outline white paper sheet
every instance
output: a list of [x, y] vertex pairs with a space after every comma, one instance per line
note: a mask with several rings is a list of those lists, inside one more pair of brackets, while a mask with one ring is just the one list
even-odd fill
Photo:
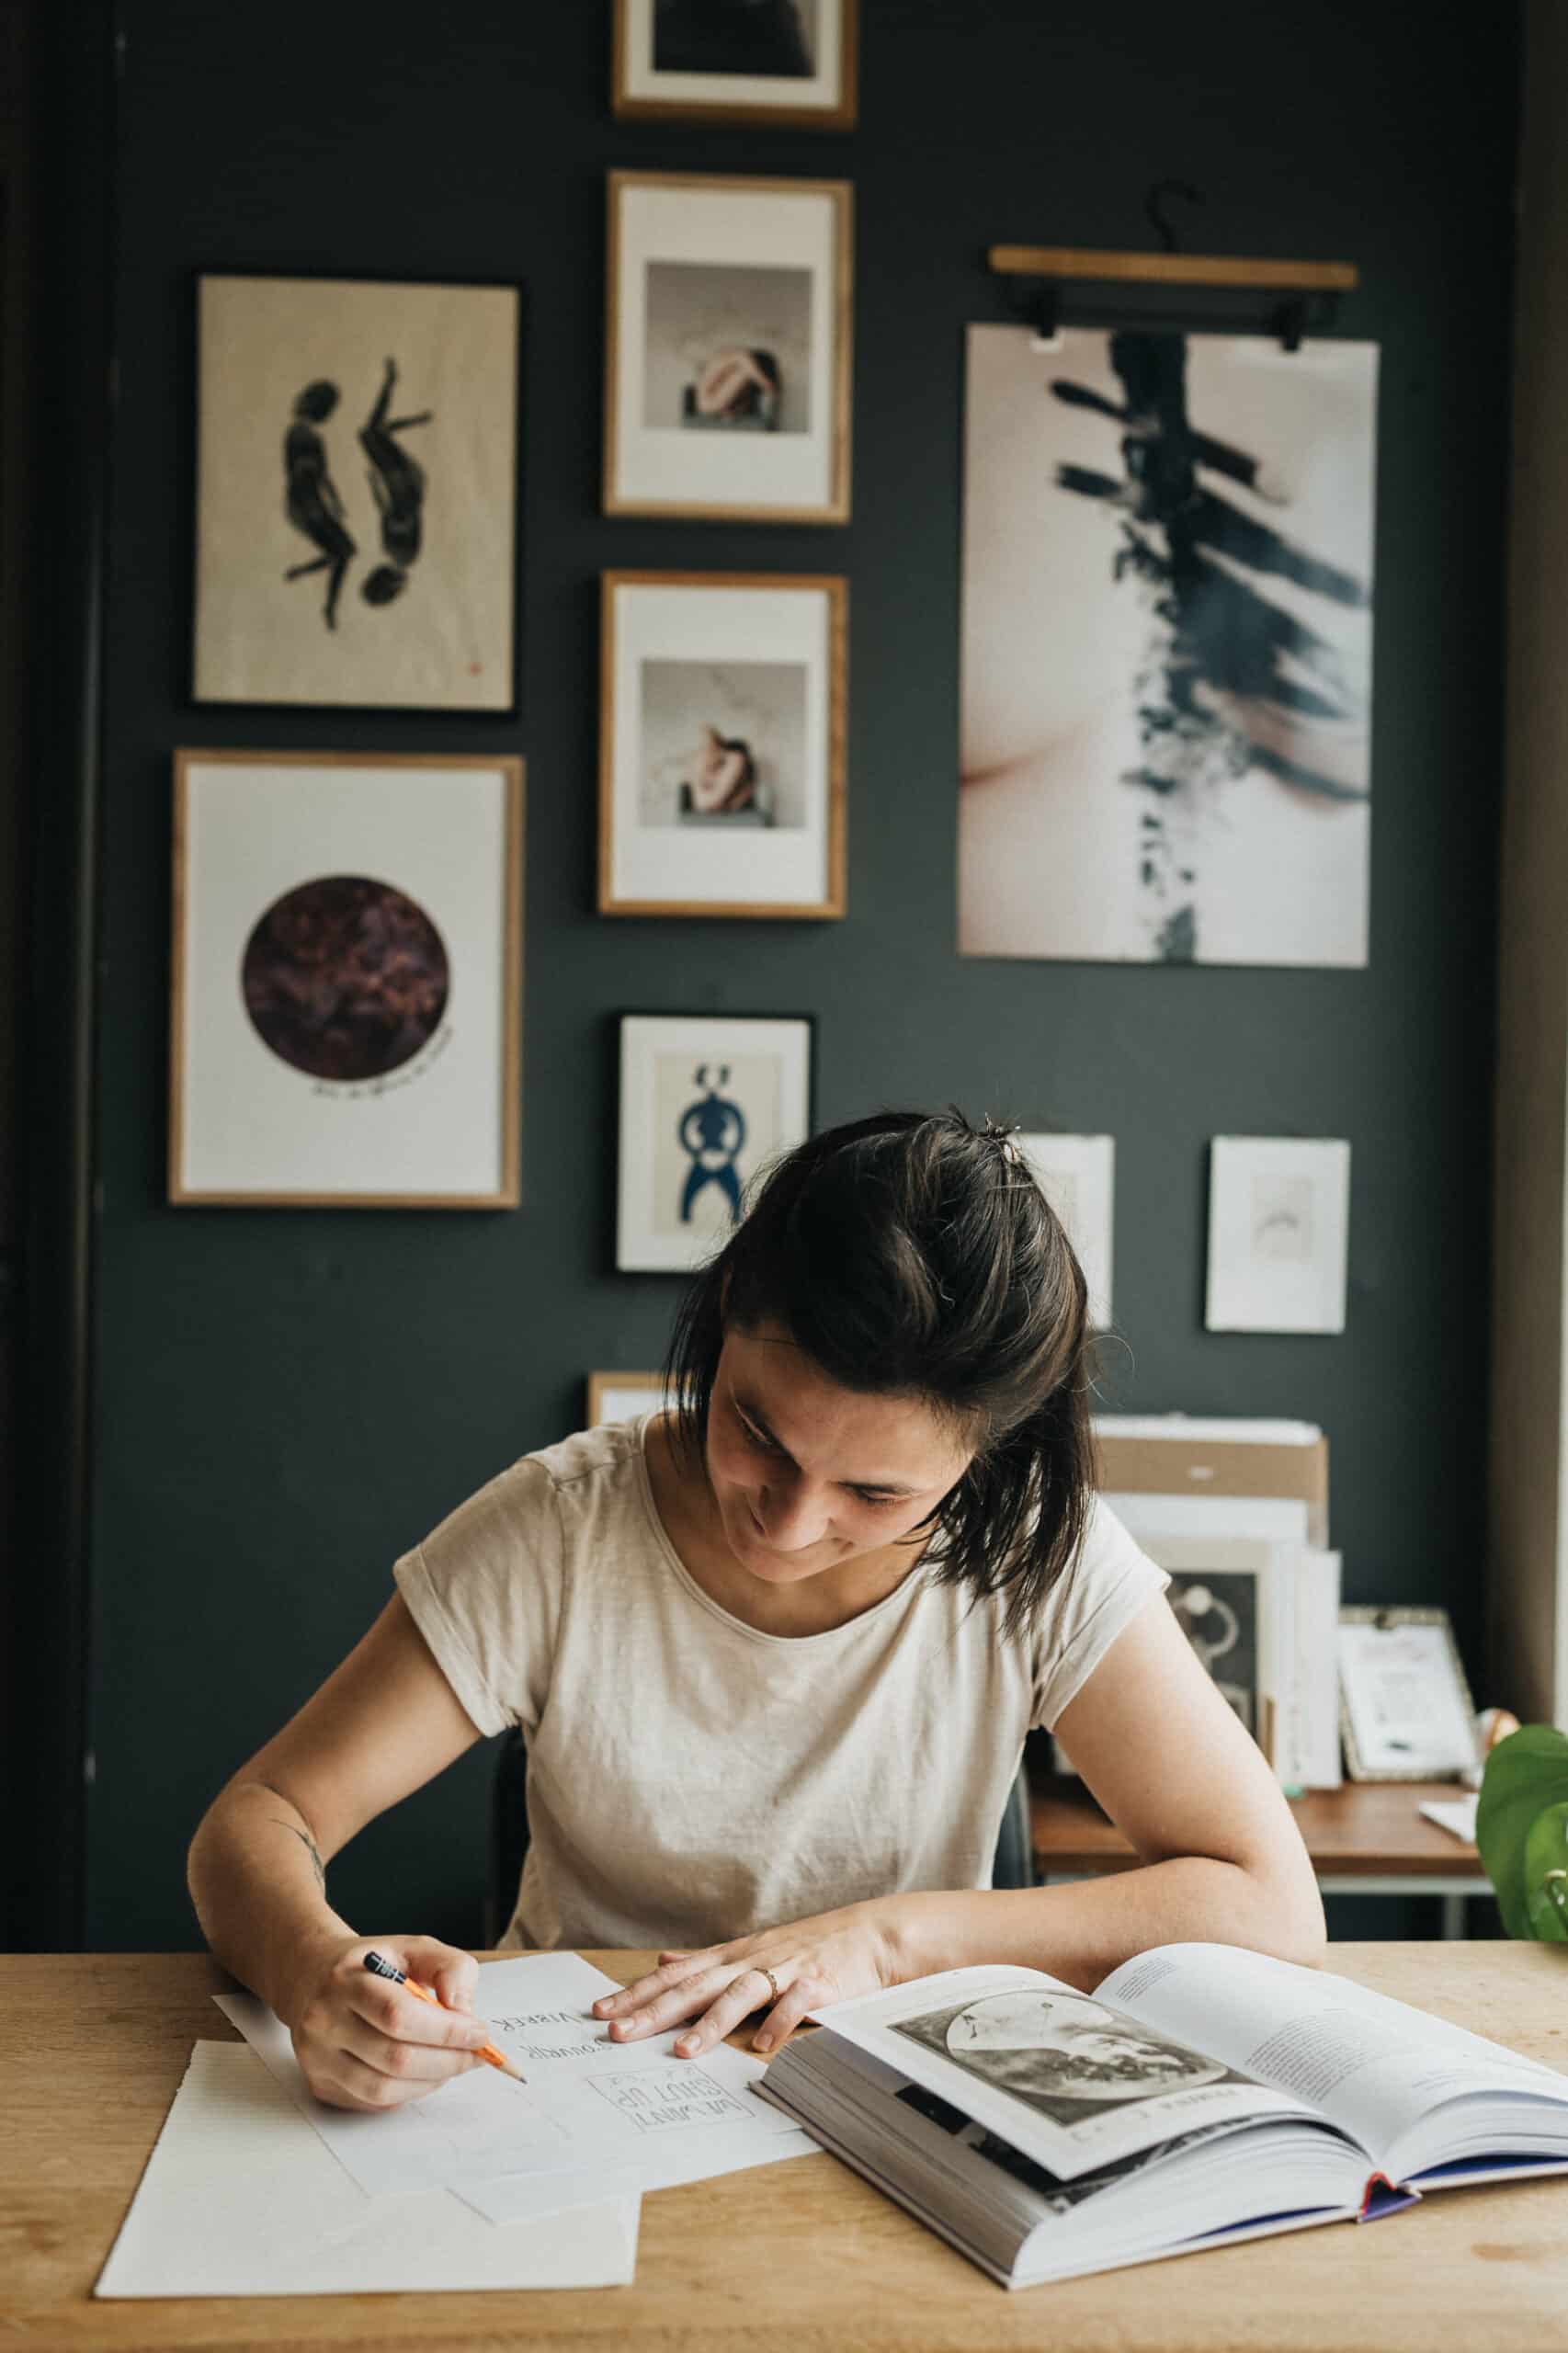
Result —
[[[703, 2177], [703, 2154], [711, 2149], [716, 2171], [733, 2170], [750, 2148], [758, 2163], [771, 2160], [790, 2122], [751, 2093], [764, 2068], [747, 2054], [723, 2046], [699, 2061], [673, 2058], [676, 2030], [631, 2044], [611, 2043], [606, 2025], [591, 2017], [591, 2003], [617, 1983], [574, 1954], [551, 1954], [483, 1965], [474, 2006], [528, 2078], [521, 2086], [489, 2068], [473, 2070], [425, 2098], [383, 2114], [357, 2113], [324, 2106], [310, 2095], [285, 2029], [267, 2006], [250, 1996], [216, 1996], [220, 2008], [242, 2032], [361, 2189], [376, 2196], [444, 2185], [468, 2191], [500, 2176], [531, 2177], [548, 2186], [569, 2175], [633, 2167], [645, 2188]], [[509, 2211], [540, 2212], [541, 2201], [520, 2196]]]
[[1475, 1841], [1478, 1794], [1472, 1793], [1449, 1801], [1423, 1801], [1418, 1802], [1418, 1813], [1460, 1839], [1473, 1845]]
[[608, 2286], [630, 2283], [634, 2271], [639, 2216], [635, 2196], [498, 2231], [444, 2189], [372, 2200], [357, 2188], [255, 2053], [243, 2046], [199, 2040], [95, 2293], [101, 2297], [247, 2295]]

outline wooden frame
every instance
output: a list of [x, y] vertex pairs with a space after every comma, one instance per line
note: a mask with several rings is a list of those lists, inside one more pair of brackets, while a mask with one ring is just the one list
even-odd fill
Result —
[[647, 1387], [656, 1404], [664, 1394], [664, 1376], [658, 1372], [620, 1372], [597, 1370], [587, 1375], [587, 1427], [598, 1427], [608, 1419], [604, 1410], [607, 1395], [618, 1389]]
[[[853, 293], [853, 188], [848, 181], [613, 170], [608, 174], [604, 466], [602, 505], [605, 514], [780, 523], [847, 523], [850, 514], [850, 466]], [[622, 271], [626, 257], [621, 203], [628, 193], [640, 188], [718, 194], [828, 199], [836, 211], [830, 262], [834, 279], [830, 314], [833, 343], [828, 426], [831, 437], [826, 494], [822, 499], [749, 502], [744, 498], [662, 497], [629, 493], [619, 485], [626, 454], [619, 415], [622, 358]], [[712, 267], [737, 266], [715, 256]]]
[[[633, 96], [631, 91], [633, 0], [616, 0], [612, 70], [612, 110], [621, 119], [724, 121], [785, 129], [848, 130], [857, 122], [858, 87], [858, 0], [839, 0], [837, 101], [834, 106], [772, 104], [757, 98]], [[756, 78], [713, 74], [713, 83]]]
[[[172, 868], [172, 953], [170, 998], [167, 1199], [175, 1206], [466, 1210], [517, 1207], [520, 1198], [520, 1112], [524, 762], [516, 756], [311, 753], [185, 749], [176, 751]], [[501, 1181], [494, 1191], [386, 1193], [306, 1189], [223, 1189], [188, 1186], [182, 1178], [186, 1143], [186, 1058], [188, 779], [192, 767], [230, 765], [251, 767], [470, 769], [501, 773], [506, 782], [506, 877], [503, 910], [499, 1081], [502, 1154]]]
[[[704, 1192], [716, 1181], [711, 1154], [718, 1154], [728, 1163], [729, 1181], [718, 1175], [721, 1190], [729, 1190], [734, 1211], [742, 1207], [734, 1196], [776, 1153], [791, 1150], [815, 1131], [817, 1021], [813, 1013], [740, 1013], [633, 1008], [615, 1016], [617, 1073], [615, 1266], [619, 1271], [689, 1276], [722, 1237], [691, 1222], [688, 1235], [655, 1224], [649, 1210], [661, 1178], [673, 1173], [655, 1165], [657, 1077], [645, 1064], [629, 1026], [634, 1023], [670, 1025], [665, 1040], [641, 1041], [648, 1056], [733, 1053], [734, 1048], [716, 1035], [695, 1037], [692, 1031], [715, 1032], [801, 1031], [803, 1123], [797, 1135], [786, 1113], [778, 1135], [710, 1136], [702, 1141], [708, 1157]], [[680, 1146], [696, 1166], [704, 1153], [684, 1132], [688, 1111], [680, 1123]], [[786, 1064], [793, 1042], [777, 1035], [771, 1041]], [[632, 1124], [644, 1113], [650, 1121], [646, 1134], [632, 1134]], [[642, 1184], [628, 1178], [633, 1163], [646, 1174]], [[719, 1086], [703, 1072], [699, 1080], [716, 1096]], [[683, 1200], [682, 1219], [689, 1221], [691, 1204]]]
[[[602, 915], [762, 919], [836, 919], [846, 913], [846, 810], [847, 582], [840, 575], [618, 571], [602, 574], [599, 731], [598, 910]], [[824, 894], [820, 898], [778, 900], [616, 896], [616, 846], [618, 595], [641, 588], [817, 596], [827, 599], [825, 803], [823, 812]], [[689, 657], [695, 664], [708, 658], [695, 637]]]
[[[1437, 1607], [1351, 1605], [1340, 1608], [1339, 1626], [1373, 1626], [1381, 1631], [1407, 1625], [1437, 1628], [1445, 1638], [1440, 1646], [1453, 1678], [1453, 1695], [1468, 1724], [1473, 1724], [1474, 1706], [1448, 1611]], [[1347, 1778], [1354, 1782], [1401, 1782], [1459, 1778], [1468, 1767], [1457, 1762], [1444, 1773], [1436, 1771], [1429, 1763], [1417, 1763], [1408, 1770], [1370, 1766], [1365, 1760], [1346, 1691], [1342, 1651], [1340, 1673], [1341, 1701], [1340, 1717]]]
[[[517, 281], [449, 275], [415, 280], [387, 271], [292, 270], [223, 267], [201, 267], [192, 274], [189, 300], [195, 366], [190, 401], [195, 487], [192, 500], [187, 670], [188, 699], [194, 707], [305, 710], [379, 716], [389, 711], [497, 718], [515, 717], [519, 710], [522, 545], [519, 497], [523, 348], [522, 287]], [[230, 285], [299, 289], [335, 289], [352, 297], [503, 296], [512, 304], [511, 347], [506, 380], [511, 418], [506, 452], [510, 472], [509, 496], [503, 504], [508, 543], [504, 570], [506, 620], [496, 643], [466, 642], [451, 648], [456, 680], [483, 675], [476, 655], [506, 659], [505, 699], [483, 697], [473, 690], [415, 699], [375, 693], [275, 691], [259, 683], [255, 690], [203, 691], [201, 649], [205, 608], [202, 549], [210, 477], [217, 478], [205, 413], [203, 290]], [[400, 624], [421, 610], [419, 600], [432, 584], [420, 581], [420, 563], [427, 569], [440, 540], [426, 529], [425, 555], [400, 559], [413, 585], [388, 619]], [[359, 506], [361, 575], [376, 560], [376, 551], [364, 537], [364, 494], [355, 489]], [[445, 338], [460, 384], [472, 359], [455, 336]], [[365, 468], [358, 449], [337, 472], [350, 484]], [[353, 436], [337, 413], [327, 427], [330, 436]], [[291, 553], [302, 556], [305, 544], [296, 534]], [[267, 524], [280, 502], [267, 502]], [[372, 338], [379, 366], [381, 339]]]

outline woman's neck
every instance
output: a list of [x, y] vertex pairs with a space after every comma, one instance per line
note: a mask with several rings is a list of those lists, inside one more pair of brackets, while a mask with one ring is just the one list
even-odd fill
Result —
[[916, 1566], [923, 1547], [911, 1541], [853, 1556], [844, 1563], [786, 1584], [773, 1585], [747, 1572], [727, 1545], [705, 1473], [699, 1465], [690, 1465], [672, 1442], [670, 1415], [661, 1415], [650, 1421], [645, 1437], [645, 1459], [654, 1504], [668, 1541], [695, 1584], [725, 1612], [760, 1632], [796, 1639], [831, 1631], [867, 1612], [897, 1588]]

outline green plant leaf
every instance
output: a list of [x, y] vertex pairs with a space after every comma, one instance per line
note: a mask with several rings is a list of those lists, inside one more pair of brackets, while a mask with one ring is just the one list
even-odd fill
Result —
[[1497, 1744], [1486, 1759], [1478, 1807], [1476, 1838], [1482, 1859], [1496, 1893], [1506, 1930], [1511, 1937], [1527, 1939], [1539, 1933], [1532, 1921], [1526, 1848], [1533, 1824], [1547, 1809], [1568, 1803], [1568, 1737], [1551, 1725], [1528, 1725]]

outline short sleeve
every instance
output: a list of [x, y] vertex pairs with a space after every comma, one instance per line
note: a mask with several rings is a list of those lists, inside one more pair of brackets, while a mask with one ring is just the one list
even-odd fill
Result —
[[1051, 1729], [1132, 1619], [1169, 1585], [1169, 1577], [1146, 1555], [1103, 1501], [1096, 1497], [1087, 1530], [1076, 1559], [1048, 1597], [1034, 1629], [1032, 1725]]
[[548, 1692], [561, 1613], [563, 1546], [556, 1486], [545, 1465], [526, 1457], [473, 1495], [394, 1565], [393, 1576], [416, 1626], [462, 1707], [482, 1734], [493, 1734], [515, 1724], [530, 1733], [537, 1724]]

